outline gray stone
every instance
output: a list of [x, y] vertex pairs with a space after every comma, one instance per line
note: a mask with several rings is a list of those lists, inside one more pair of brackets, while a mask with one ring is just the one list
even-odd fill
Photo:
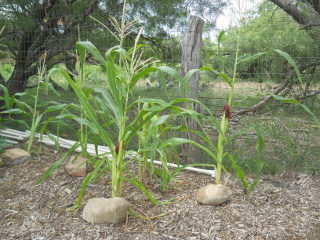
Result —
[[22, 164], [30, 160], [31, 159], [31, 155], [26, 151], [20, 148], [15, 148], [13, 149], [8, 149], [4, 151], [1, 155], [2, 160], [5, 165], [15, 165]]
[[128, 207], [128, 203], [125, 199], [114, 197], [116, 198], [93, 198], [88, 201], [83, 210], [83, 218], [87, 221], [93, 223], [104, 223], [117, 224], [125, 221], [127, 216]]
[[66, 164], [65, 169], [70, 175], [75, 176], [86, 176], [86, 163], [87, 159], [83, 157], [79, 156], [75, 161], [74, 158], [76, 157], [71, 157], [70, 161]]
[[200, 203], [217, 206], [229, 200], [232, 194], [232, 192], [229, 187], [226, 186], [221, 184], [210, 184], [203, 187], [198, 190], [197, 199], [198, 202]]

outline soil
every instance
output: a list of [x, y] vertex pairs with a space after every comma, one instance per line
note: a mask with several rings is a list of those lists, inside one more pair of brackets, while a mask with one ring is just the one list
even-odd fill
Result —
[[[176, 177], [181, 181], [172, 184], [172, 188], [165, 192], [161, 192], [159, 184], [150, 178], [146, 186], [149, 191], [161, 201], [176, 198], [173, 203], [165, 205], [155, 205], [135, 187], [125, 182], [123, 196], [130, 204], [131, 209], [137, 213], [150, 219], [142, 219], [129, 214], [125, 223], [115, 225], [105, 224], [92, 224], [82, 219], [82, 210], [88, 199], [95, 197], [110, 197], [110, 177], [108, 173], [102, 176], [99, 181], [87, 188], [79, 211], [65, 211], [75, 204], [84, 178], [71, 176], [67, 174], [62, 166], [40, 185], [35, 184], [48, 168], [52, 164], [60, 158], [61, 154], [52, 147], [42, 145], [42, 152], [32, 154], [32, 160], [21, 165], [0, 167], [0, 225], [1, 239], [31, 239], [35, 240], [54, 239], [75, 239], [79, 240], [94, 239], [278, 239], [320, 239], [320, 177], [301, 173], [295, 173], [272, 176], [262, 176], [256, 188], [252, 193], [250, 198], [243, 192], [241, 183], [235, 176], [224, 174], [222, 181], [234, 191], [231, 200], [218, 207], [198, 204], [196, 200], [197, 190], [202, 186], [213, 183], [213, 179], [207, 175], [188, 171], [184, 171]], [[130, 167], [134, 168], [136, 163], [132, 162]]]

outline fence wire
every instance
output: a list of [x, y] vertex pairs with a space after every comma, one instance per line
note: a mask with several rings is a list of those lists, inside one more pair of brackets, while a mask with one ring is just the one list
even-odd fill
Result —
[[[297, 99], [306, 105], [319, 117], [320, 70], [319, 65], [320, 52], [319, 45], [320, 33], [318, 25], [311, 30], [298, 24], [287, 14], [270, 3], [262, 5], [256, 4], [257, 8], [251, 7], [242, 18], [228, 8], [224, 8], [224, 17], [218, 12], [203, 12], [201, 17], [207, 20], [219, 20], [214, 24], [205, 26], [203, 37], [202, 62], [204, 66], [209, 67], [233, 77], [236, 55], [239, 55], [236, 75], [234, 111], [249, 108], [260, 102], [264, 97], [263, 93], [272, 92], [285, 81], [290, 81], [280, 95], [285, 97]], [[52, 9], [43, 3], [51, 1], [18, 1], [9, 8], [9, 1], [3, 1], [0, 6], [0, 27], [5, 27], [1, 35], [0, 50], [0, 83], [9, 87], [12, 93], [30, 89], [37, 85], [37, 75], [40, 63], [45, 61], [47, 71], [55, 66], [66, 67], [75, 77], [78, 71], [75, 41], [91, 41], [102, 53], [119, 43], [113, 34], [117, 35], [109, 17], [113, 16], [121, 22], [122, 1], [59, 1]], [[315, 168], [319, 166], [319, 131], [310, 117], [299, 107], [271, 100], [262, 110], [241, 116], [241, 120], [234, 120], [237, 126], [252, 122], [262, 127], [266, 136], [269, 164], [275, 164], [283, 158], [290, 159], [286, 162], [290, 168]], [[127, 17], [129, 22], [136, 18], [141, 18], [140, 26], [145, 26], [140, 41], [148, 46], [145, 58], [153, 56], [164, 65], [168, 65], [179, 71], [181, 60], [181, 38], [186, 34], [188, 16], [194, 14], [193, 5], [181, 4], [176, 19], [172, 13], [172, 5], [167, 1], [153, 1], [139, 5], [137, 0], [127, 5]], [[227, 101], [230, 88], [217, 74], [202, 72], [200, 76], [200, 99], [220, 116], [223, 104]], [[88, 86], [103, 85], [105, 74], [97, 59], [88, 54], [87, 59], [87, 70], [93, 72], [87, 77]], [[160, 83], [158, 73], [146, 77], [139, 86], [137, 94], [148, 94], [158, 98], [163, 88]], [[229, 151], [239, 155], [245, 164], [246, 159], [255, 158], [245, 149], [247, 144], [253, 144], [256, 138], [250, 133], [237, 142], [229, 143]], [[289, 54], [294, 60], [301, 72], [302, 82], [297, 78], [293, 68], [283, 56], [271, 51], [279, 49]], [[171, 99], [179, 96], [179, 85], [167, 74], [166, 81]], [[72, 94], [65, 81], [59, 74], [50, 79], [58, 90]], [[133, 46], [137, 33], [136, 29], [128, 34], [122, 46], [129, 48]], [[247, 61], [239, 62], [250, 56], [269, 51], [269, 53]], [[217, 36], [223, 31], [227, 31], [220, 43], [221, 51], [219, 52]], [[147, 13], [139, 8], [151, 10]]]

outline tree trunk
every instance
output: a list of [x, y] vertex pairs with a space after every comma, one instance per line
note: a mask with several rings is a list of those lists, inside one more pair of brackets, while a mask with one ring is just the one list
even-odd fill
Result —
[[32, 41], [34, 37], [34, 33], [32, 32], [25, 32], [22, 37], [21, 40], [17, 55], [15, 61], [15, 67], [12, 75], [9, 79], [6, 84], [6, 86], [9, 92], [10, 96], [16, 94], [14, 93], [23, 92], [27, 86], [28, 78], [37, 73], [37, 69], [35, 65], [32, 66], [32, 62], [28, 62], [26, 59], [28, 58], [28, 53], [30, 48], [32, 44]]
[[[187, 32], [181, 41], [181, 52], [182, 56], [181, 61], [181, 76], [184, 77], [189, 70], [194, 69], [199, 69], [202, 64], [201, 56], [202, 44], [203, 46], [202, 37], [202, 31], [204, 24], [204, 20], [199, 17], [195, 16], [191, 16], [188, 23], [188, 28]], [[181, 146], [180, 153], [182, 157], [182, 161], [189, 164], [199, 162], [200, 156], [200, 149], [193, 145], [189, 144], [185, 144]], [[187, 98], [195, 98], [199, 100], [199, 73], [197, 70], [191, 77], [188, 82], [188, 86], [194, 94], [194, 95], [187, 91]], [[191, 117], [187, 117], [187, 126], [189, 129], [199, 131], [200, 128], [197, 122]], [[198, 143], [201, 142], [199, 138], [196, 134], [189, 132], [182, 132], [181, 137], [190, 139]], [[195, 111], [200, 112], [200, 106], [196, 104], [190, 102], [189, 104]]]
[[[69, 22], [66, 20], [64, 23], [63, 31], [58, 31], [59, 27], [58, 24], [59, 20], [65, 19], [68, 14], [67, 9], [76, 1], [71, 1], [67, 2], [66, 8], [56, 7], [57, 0], [45, 0], [36, 11], [34, 17], [34, 28], [27, 31], [23, 32], [19, 45], [15, 61], [16, 63], [13, 74], [6, 83], [10, 96], [18, 92], [22, 92], [26, 89], [29, 77], [30, 77], [38, 72], [38, 66], [41, 59], [46, 61], [46, 65], [50, 66], [50, 60], [54, 57], [65, 51], [73, 48], [77, 39], [77, 27], [83, 25], [87, 18], [94, 10], [100, 1], [96, 0], [88, 1], [77, 21]], [[45, 17], [49, 18], [44, 21]], [[71, 70], [74, 70], [74, 65]]]

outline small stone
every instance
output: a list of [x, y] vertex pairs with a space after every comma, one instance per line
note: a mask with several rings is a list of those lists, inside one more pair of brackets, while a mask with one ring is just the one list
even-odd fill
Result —
[[83, 157], [80, 156], [75, 160], [74, 161], [75, 157], [72, 157], [68, 163], [66, 164], [65, 169], [70, 175], [75, 176], [86, 176], [86, 163], [87, 159]]
[[30, 160], [31, 159], [31, 155], [26, 151], [20, 148], [14, 148], [12, 149], [8, 149], [4, 151], [1, 155], [2, 160], [5, 165], [15, 165], [22, 164]]
[[83, 218], [87, 221], [93, 223], [104, 223], [117, 224], [125, 221], [127, 216], [128, 207], [128, 203], [125, 199], [114, 197], [116, 198], [93, 198], [88, 201], [83, 210]]
[[200, 203], [217, 206], [229, 200], [232, 194], [232, 192], [229, 187], [226, 186], [221, 184], [210, 184], [208, 185], [203, 187], [198, 190], [197, 199], [198, 202]]
[[68, 188], [67, 188], [65, 189], [64, 190], [67, 195], [70, 195], [72, 192], [73, 191]]

